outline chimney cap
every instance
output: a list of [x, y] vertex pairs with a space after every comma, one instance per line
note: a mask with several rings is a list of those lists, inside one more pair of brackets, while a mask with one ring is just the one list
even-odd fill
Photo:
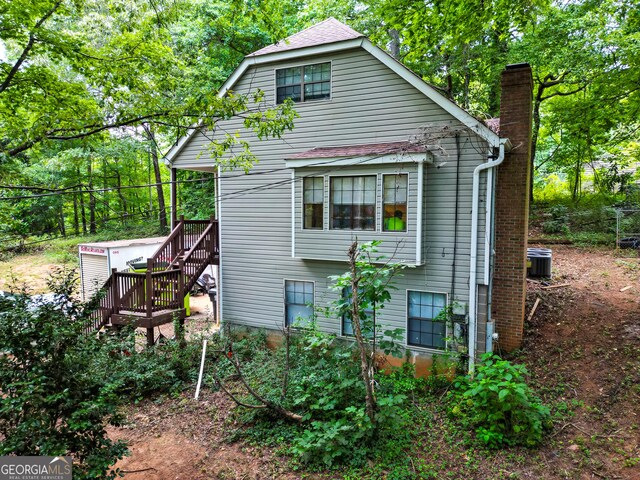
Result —
[[530, 67], [529, 63], [525, 62], [521, 63], [513, 64], [506, 65], [505, 70], [513, 70], [530, 68]]

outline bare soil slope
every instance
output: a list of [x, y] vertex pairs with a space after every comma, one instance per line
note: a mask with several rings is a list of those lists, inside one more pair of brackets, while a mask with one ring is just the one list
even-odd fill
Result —
[[[566, 246], [554, 246], [554, 277], [548, 288], [542, 283], [529, 282], [528, 312], [538, 297], [541, 301], [526, 329], [525, 347], [514, 358], [528, 365], [534, 385], [546, 401], [556, 405], [556, 423], [542, 447], [536, 450], [512, 449], [488, 454], [449, 440], [450, 434], [434, 416], [430, 431], [434, 437], [425, 440], [424, 457], [420, 460], [434, 466], [429, 477], [416, 472], [415, 478], [440, 478], [479, 479], [497, 478], [536, 479], [640, 479], [640, 263], [638, 258], [621, 258], [613, 251], [580, 249]], [[291, 470], [285, 458], [268, 449], [226, 442], [230, 432], [238, 428], [229, 412], [233, 405], [219, 393], [206, 392], [200, 402], [194, 402], [187, 393], [182, 398], [143, 403], [131, 408], [128, 427], [110, 430], [113, 437], [127, 440], [131, 445], [131, 455], [117, 464], [127, 479], [253, 479], [340, 478], [336, 475], [309, 475]], [[386, 478], [378, 473], [373, 478]]]

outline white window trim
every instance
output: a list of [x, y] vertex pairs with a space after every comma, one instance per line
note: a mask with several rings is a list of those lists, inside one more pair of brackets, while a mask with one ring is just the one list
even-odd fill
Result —
[[[411, 350], [422, 351], [430, 353], [440, 353], [448, 351], [448, 342], [445, 342], [445, 349], [438, 349], [431, 347], [427, 347], [412, 345], [408, 343], [408, 337], [409, 305], [409, 292], [427, 293], [445, 295], [446, 301], [445, 308], [449, 306], [449, 293], [442, 291], [426, 290], [406, 289], [405, 301], [405, 314], [404, 323], [405, 327], [404, 344], [407, 349]], [[449, 327], [445, 322], [445, 337], [449, 335]]]
[[[298, 63], [274, 68], [272, 73], [273, 79], [273, 106], [282, 105], [277, 103], [277, 71], [289, 68], [294, 68], [329, 63], [330, 65], [330, 81], [329, 98], [306, 100], [302, 100], [298, 102], [294, 102], [297, 108], [298, 105], [311, 104], [318, 102], [329, 102], [333, 100], [333, 60], [328, 60], [312, 63], [307, 62], [303, 63]], [[301, 92], [301, 98], [304, 98], [304, 92]]]
[[[304, 282], [313, 284], [313, 312], [315, 315], [316, 297], [316, 281], [314, 280], [295, 278], [283, 278], [282, 287], [282, 321], [285, 328], [287, 327], [286, 320], [286, 309], [287, 305], [286, 298], [286, 281], [297, 282]], [[297, 328], [292, 325], [289, 325], [291, 328]]]

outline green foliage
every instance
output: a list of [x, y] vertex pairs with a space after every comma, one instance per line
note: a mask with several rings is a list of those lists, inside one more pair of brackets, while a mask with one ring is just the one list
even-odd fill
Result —
[[496, 448], [505, 445], [521, 445], [532, 447], [541, 442], [545, 428], [549, 427], [550, 415], [549, 409], [540, 402], [524, 380], [528, 373], [524, 365], [514, 365], [496, 355], [489, 353], [483, 356], [474, 376], [459, 377], [454, 383], [455, 389], [451, 394], [455, 400], [450, 412], [462, 421], [463, 425], [475, 428], [477, 438], [489, 447]]
[[[264, 343], [264, 333], [243, 334], [240, 340], [233, 343], [233, 354], [242, 360], [244, 378], [262, 395], [286, 408], [305, 415], [301, 425], [283, 424], [260, 410], [248, 410], [243, 413], [245, 421], [251, 424], [243, 434], [263, 444], [287, 443], [286, 450], [301, 462], [317, 467], [335, 467], [339, 465], [361, 465], [395, 437], [402, 437], [406, 395], [386, 385], [378, 392], [379, 409], [373, 424], [365, 413], [364, 398], [364, 387], [360, 378], [357, 356], [354, 346], [317, 330], [313, 324], [291, 336], [287, 389], [283, 395], [282, 381], [286, 368], [286, 349], [284, 345], [274, 350], [267, 349]], [[217, 374], [231, 382], [235, 371], [221, 358], [216, 366]]]
[[23, 291], [0, 296], [0, 455], [73, 455], [73, 478], [115, 478], [106, 471], [128, 451], [122, 441], [114, 442], [107, 437], [105, 427], [119, 424], [122, 420], [118, 410], [124, 401], [135, 400], [154, 394], [176, 392], [195, 380], [200, 353], [197, 342], [182, 347], [175, 340], [148, 350], [136, 347], [134, 331], [127, 331], [120, 335], [98, 337], [82, 333], [90, 307], [72, 301], [77, 279], [74, 271], [62, 271], [48, 282], [54, 296], [46, 297], [32, 297]]
[[105, 424], [117, 425], [120, 420], [117, 409], [119, 404], [118, 392], [114, 385], [103, 383], [94, 371], [94, 353], [99, 346], [96, 339], [81, 334], [84, 319], [81, 310], [67, 299], [68, 284], [67, 279], [54, 290], [57, 295], [52, 302], [37, 306], [25, 292], [0, 297], [0, 415], [0, 455], [74, 455], [73, 478], [116, 477], [106, 474], [107, 469], [126, 453], [126, 447], [121, 441], [115, 442], [106, 437]]
[[[375, 341], [380, 349], [386, 354], [401, 357], [404, 352], [400, 346], [404, 333], [404, 329], [387, 329], [378, 324], [377, 317], [391, 297], [391, 292], [398, 289], [392, 283], [393, 278], [399, 275], [407, 265], [389, 262], [387, 257], [376, 254], [381, 241], [376, 240], [358, 245], [356, 268], [359, 287], [358, 295], [360, 323], [365, 343], [371, 344]], [[333, 302], [330, 314], [339, 318], [345, 317], [351, 319], [353, 307], [352, 276], [351, 271], [340, 275], [328, 277], [331, 283], [329, 289], [338, 293], [339, 297]]]

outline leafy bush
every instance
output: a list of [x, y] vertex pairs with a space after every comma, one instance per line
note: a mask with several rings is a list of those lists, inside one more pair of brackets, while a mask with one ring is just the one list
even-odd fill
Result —
[[550, 419], [550, 410], [539, 401], [525, 381], [525, 377], [528, 373], [524, 365], [514, 365], [496, 355], [489, 353], [484, 355], [477, 367], [475, 376], [460, 377], [455, 381], [454, 402], [451, 413], [470, 426], [474, 427], [478, 438], [489, 447], [495, 448], [505, 445], [513, 445], [536, 446], [542, 439], [544, 429], [548, 426]]
[[83, 334], [88, 307], [72, 301], [76, 277], [74, 271], [63, 271], [48, 283], [55, 295], [34, 297], [24, 292], [0, 295], [0, 440], [0, 455], [70, 455], [74, 457], [73, 478], [114, 478], [115, 474], [106, 473], [111, 466], [128, 451], [125, 443], [110, 441], [105, 432], [106, 425], [119, 425], [121, 419], [118, 410], [123, 401], [140, 398], [154, 393], [175, 391], [196, 377], [200, 351], [196, 342], [182, 347], [175, 340], [151, 349], [136, 350], [134, 332], [129, 330], [118, 336], [97, 337]]
[[[317, 330], [313, 321], [308, 327], [291, 334], [286, 388], [282, 388], [286, 370], [286, 344], [270, 351], [264, 344], [260, 333], [246, 335], [233, 345], [233, 355], [242, 359], [242, 371], [246, 381], [264, 397], [304, 416], [302, 424], [284, 426], [264, 409], [247, 410], [242, 413], [244, 422], [250, 425], [243, 434], [263, 444], [273, 444], [286, 437], [287, 450], [303, 463], [325, 467], [341, 465], [361, 465], [392, 439], [404, 436], [400, 427], [404, 422], [403, 409], [406, 396], [382, 380], [377, 394], [378, 406], [374, 424], [366, 414], [364, 402], [364, 387], [361, 380], [357, 352], [353, 343], [343, 341]], [[231, 384], [234, 378], [234, 371], [222, 357], [216, 366], [217, 375]]]
[[70, 455], [74, 457], [73, 478], [88, 478], [105, 477], [107, 469], [127, 452], [126, 444], [108, 439], [104, 425], [117, 425], [120, 420], [118, 413], [119, 397], [113, 385], [104, 383], [94, 372], [93, 352], [98, 348], [96, 339], [82, 334], [83, 320], [82, 311], [69, 303], [64, 295], [56, 296], [52, 302], [35, 305], [25, 292], [0, 297], [0, 439], [0, 455]]

